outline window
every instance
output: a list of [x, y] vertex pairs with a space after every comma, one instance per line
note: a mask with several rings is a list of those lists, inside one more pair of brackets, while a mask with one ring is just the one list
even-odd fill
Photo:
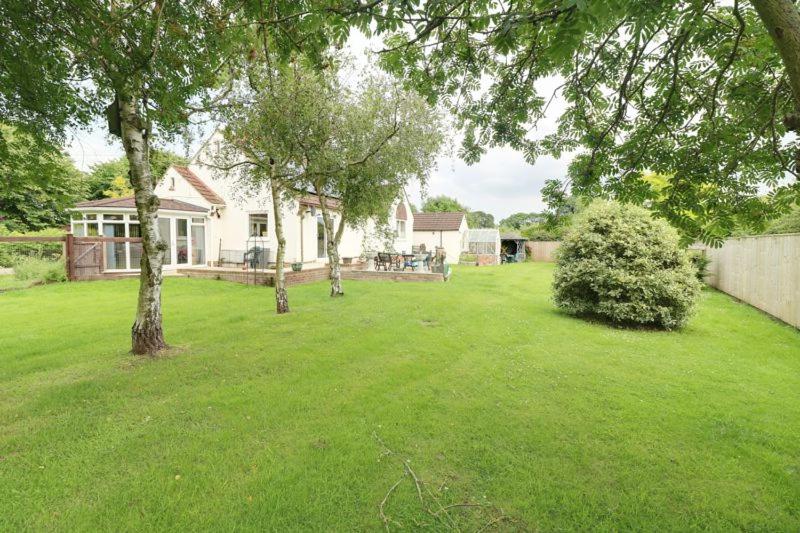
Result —
[[[126, 264], [126, 242], [105, 242], [105, 270], [115, 270], [128, 268]], [[118, 238], [125, 237], [125, 223], [103, 223], [103, 236], [112, 238], [116, 237]], [[109, 219], [108, 214], [104, 219]]]
[[175, 178], [174, 176], [170, 178], [170, 185], [169, 189], [170, 191], [174, 191], [175, 189]]
[[326, 234], [323, 217], [320, 215], [317, 216], [317, 258], [326, 258]]
[[[205, 264], [205, 231], [203, 219], [192, 219], [193, 222], [191, 226], [191, 238], [192, 264], [198, 265], [199, 264]], [[200, 220], [201, 224], [194, 223], [196, 220]]]
[[249, 235], [252, 236], [264, 237], [264, 238], [268, 237], [268, 214], [251, 214], [249, 217]]
[[404, 220], [397, 220], [396, 223], [396, 229], [395, 233], [397, 237], [401, 238], [405, 238], [406, 236], [406, 221]]
[[163, 265], [172, 265], [172, 249], [171, 226], [170, 219], [162, 218], [158, 218], [159, 231], [161, 238], [167, 243], [167, 248], [165, 252]]
[[[143, 252], [143, 243], [129, 243], [129, 255], [130, 269], [139, 269], [141, 265], [141, 261]], [[129, 237], [134, 238], [140, 238], [142, 237], [140, 225], [137, 223], [131, 223], [129, 226]]]
[[176, 219], [176, 240], [177, 264], [188, 264], [189, 260], [188, 237], [188, 219]]
[[99, 229], [97, 221], [99, 215], [95, 214], [76, 213], [72, 215], [72, 232], [75, 237], [95, 236], [99, 236]]

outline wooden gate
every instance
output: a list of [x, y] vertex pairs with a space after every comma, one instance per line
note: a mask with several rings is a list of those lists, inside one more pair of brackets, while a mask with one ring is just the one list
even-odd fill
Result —
[[69, 279], [73, 281], [107, 279], [133, 276], [135, 272], [105, 272], [105, 265], [106, 243], [142, 243], [142, 238], [108, 237], [75, 237], [69, 234], [65, 237], [66, 245], [67, 267]]
[[[16, 236], [10, 237], [0, 236], [0, 245], [13, 245], [21, 250], [24, 245], [37, 245], [50, 243], [56, 247], [57, 251], [63, 249], [63, 253], [49, 254], [47, 258], [55, 260], [63, 257], [66, 267], [68, 279], [72, 281], [77, 280], [86, 280], [107, 279], [132, 276], [137, 275], [135, 271], [108, 272], [104, 271], [106, 247], [106, 243], [128, 243], [141, 245], [143, 239], [139, 237], [75, 237], [69, 233], [64, 236], [41, 237], [23, 236]], [[126, 248], [126, 255], [131, 251]]]
[[100, 242], [90, 242], [74, 239], [73, 247], [69, 255], [71, 279], [75, 280], [88, 279], [94, 279], [102, 274], [103, 255], [103, 244]]

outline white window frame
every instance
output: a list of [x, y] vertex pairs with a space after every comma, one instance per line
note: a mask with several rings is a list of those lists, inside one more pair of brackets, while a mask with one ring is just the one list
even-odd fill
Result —
[[[248, 213], [247, 237], [251, 237], [256, 236], [263, 239], [269, 239], [270, 231], [270, 217], [268, 212], [262, 211], [257, 212], [252, 212]], [[265, 223], [266, 227], [266, 235], [264, 236], [252, 233], [253, 217], [263, 219], [263, 222], [260, 221], [255, 223], [260, 225]]]
[[[202, 214], [165, 213], [158, 216], [159, 219], [165, 219], [169, 221], [170, 233], [170, 264], [166, 267], [173, 268], [207, 265], [208, 256], [208, 227], [206, 223], [206, 217]], [[71, 216], [71, 229], [74, 235], [76, 227], [82, 227], [84, 233], [83, 236], [87, 236], [87, 224], [97, 224], [98, 232], [98, 237], [104, 237], [103, 224], [124, 224], [124, 236], [130, 239], [130, 224], [140, 224], [137, 214], [108, 211], [93, 211], [91, 212], [74, 212]], [[205, 245], [204, 253], [206, 261], [201, 263], [192, 263], [192, 226], [204, 226]], [[178, 218], [187, 220], [187, 241], [188, 259], [187, 263], [177, 264], [177, 222]], [[109, 272], [135, 272], [140, 270], [139, 266], [131, 264], [130, 242], [125, 242], [125, 263], [124, 268], [110, 269], [103, 270]], [[122, 216], [122, 220], [112, 220], [109, 216]], [[195, 222], [195, 219], [202, 219], [203, 223]], [[95, 217], [93, 219], [87, 218], [87, 216]]]

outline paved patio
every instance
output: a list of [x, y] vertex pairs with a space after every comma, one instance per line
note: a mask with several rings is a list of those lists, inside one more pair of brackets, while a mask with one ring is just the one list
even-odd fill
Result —
[[[206, 279], [216, 279], [247, 284], [274, 286], [276, 271], [272, 269], [249, 271], [234, 267], [190, 267], [178, 269], [178, 274], [190, 277]], [[363, 262], [351, 265], [342, 265], [342, 280], [365, 280], [388, 281], [417, 282], [436, 282], [445, 280], [442, 273], [407, 271], [384, 271], [366, 270]], [[293, 271], [288, 264], [285, 272], [286, 284], [289, 286], [320, 281], [328, 279], [328, 265], [320, 263], [304, 264], [302, 271], [297, 272]]]

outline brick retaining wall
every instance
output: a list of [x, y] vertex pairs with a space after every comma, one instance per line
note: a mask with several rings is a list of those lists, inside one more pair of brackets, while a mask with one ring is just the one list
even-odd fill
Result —
[[385, 271], [374, 271], [353, 270], [342, 272], [342, 280], [373, 280], [415, 282], [441, 282], [445, 280], [441, 273], [421, 272]]
[[[274, 286], [275, 282], [275, 272], [253, 272], [229, 270], [220, 270], [200, 268], [189, 268], [187, 269], [179, 269], [178, 273], [192, 278], [209, 279], [213, 279], [236, 282], [246, 284], [253, 284], [270, 286]], [[328, 268], [314, 268], [297, 272], [290, 270], [285, 271], [286, 286], [289, 286], [320, 281], [328, 279]]]
[[[256, 284], [261, 285], [274, 286], [275, 272], [250, 272], [234, 270], [225, 270], [205, 268], [179, 268], [178, 273], [192, 278], [224, 280], [246, 284]], [[342, 280], [374, 280], [414, 282], [430, 282], [445, 281], [441, 273], [367, 271], [359, 269], [360, 265], [355, 265], [351, 267], [342, 266]], [[286, 285], [290, 286], [328, 280], [328, 267], [303, 270], [296, 272], [289, 270], [285, 271]]]

